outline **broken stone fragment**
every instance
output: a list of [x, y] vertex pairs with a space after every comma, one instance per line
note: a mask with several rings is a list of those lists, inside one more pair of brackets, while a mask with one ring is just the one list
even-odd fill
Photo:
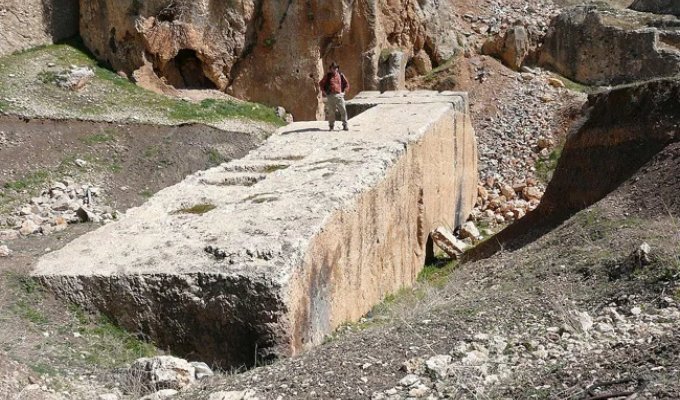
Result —
[[14, 240], [18, 238], [20, 233], [15, 230], [1, 230], [0, 233], [0, 241], [5, 241]]
[[9, 257], [12, 253], [12, 251], [5, 245], [1, 245], [0, 248], [0, 257]]
[[101, 222], [101, 218], [97, 215], [91, 210], [85, 207], [80, 207], [76, 212], [77, 215], [81, 222], [90, 222], [97, 223]]
[[432, 378], [440, 380], [445, 378], [449, 375], [450, 365], [452, 362], [452, 357], [448, 355], [438, 355], [430, 358], [426, 361], [426, 367], [428, 371], [432, 376]]
[[469, 246], [456, 238], [447, 228], [439, 227], [430, 234], [434, 243], [451, 258], [456, 259], [469, 248]]
[[169, 389], [180, 390], [187, 387], [195, 382], [195, 368], [186, 360], [170, 356], [158, 356], [150, 358], [141, 358], [134, 361], [128, 370], [127, 375], [129, 383], [141, 385], [148, 392], [154, 392], [165, 389]]
[[40, 226], [30, 220], [25, 220], [22, 224], [20, 229], [19, 232], [21, 235], [26, 236], [36, 233], [40, 231]]
[[460, 237], [463, 238], [470, 238], [475, 239], [480, 237], [481, 236], [479, 231], [475, 225], [473, 221], [469, 221], [464, 224], [463, 225], [460, 230]]

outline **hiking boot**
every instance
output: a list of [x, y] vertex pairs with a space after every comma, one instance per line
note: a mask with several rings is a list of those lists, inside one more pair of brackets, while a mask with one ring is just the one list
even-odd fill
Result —
[[332, 124], [329, 125], [329, 130], [332, 131], [334, 130], [334, 125]]
[[344, 125], [343, 123], [343, 129], [344, 131], [348, 131], [349, 130], [348, 126], [349, 125], [345, 123]]

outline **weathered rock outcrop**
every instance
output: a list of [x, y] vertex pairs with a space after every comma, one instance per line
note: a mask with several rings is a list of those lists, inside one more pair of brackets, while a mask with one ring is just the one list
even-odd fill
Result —
[[320, 341], [343, 322], [357, 320], [386, 295], [413, 283], [425, 260], [429, 231], [441, 225], [453, 226], [470, 212], [476, 193], [476, 146], [464, 95], [428, 93], [406, 99], [407, 94], [369, 98], [361, 96], [368, 110], [350, 120], [351, 131], [327, 132], [323, 122], [297, 122], [281, 130], [245, 158], [191, 176], [179, 184], [159, 192], [144, 205], [127, 212], [123, 219], [79, 238], [41, 260], [33, 274], [62, 297], [91, 309], [98, 309], [128, 329], [149, 335], [158, 345], [224, 365], [253, 365], [255, 356], [264, 358], [295, 353]]
[[482, 53], [490, 56], [498, 57], [505, 65], [514, 70], [519, 70], [532, 47], [528, 32], [523, 26], [513, 26], [505, 32], [504, 36], [496, 36], [487, 40], [482, 47]]
[[150, 75], [158, 75], [168, 84], [180, 87], [215, 87], [241, 98], [277, 105], [282, 105], [298, 119], [313, 119], [321, 109], [317, 83], [330, 60], [338, 61], [352, 85], [352, 95], [362, 90], [380, 89], [380, 70], [388, 69], [393, 59], [384, 56], [394, 50], [402, 53], [397, 72], [403, 77], [406, 61], [423, 49], [435, 65], [452, 56], [457, 49], [457, 38], [444, 23], [451, 0], [433, 2], [358, 0], [329, 1], [313, 0], [289, 2], [245, 0], [230, 2], [219, 0], [153, 0], [141, 2], [134, 0], [81, 0], [81, 34], [86, 44], [98, 58], [129, 74], [135, 71], [147, 82]]
[[680, 73], [680, 20], [671, 16], [659, 16], [628, 10], [609, 9], [592, 6], [580, 6], [568, 10], [554, 19], [539, 54], [539, 64], [552, 69], [572, 80], [591, 85], [612, 85], [656, 78], [674, 76]]
[[630, 7], [631, 9], [643, 12], [648, 12], [658, 14], [670, 14], [680, 16], [680, 3], [676, 0], [636, 0]]
[[481, 244], [472, 251], [468, 258], [478, 258], [487, 256], [503, 248], [511, 249], [537, 237], [541, 233], [556, 226], [575, 213], [598, 201], [614, 190], [659, 152], [671, 143], [680, 141], [680, 79], [660, 79], [637, 85], [624, 86], [610, 91], [591, 96], [586, 106], [586, 116], [569, 135], [556, 169], [538, 208], [488, 241]]
[[78, 34], [78, 0], [3, 0], [0, 4], [0, 56], [40, 45], [50, 44]]

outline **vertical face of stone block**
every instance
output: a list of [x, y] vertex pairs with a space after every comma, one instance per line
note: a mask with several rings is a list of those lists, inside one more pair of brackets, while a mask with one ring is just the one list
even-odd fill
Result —
[[[121, 221], [103, 227], [42, 258], [34, 274], [62, 297], [88, 308], [100, 310], [131, 330], [145, 332], [160, 345], [181, 353], [225, 366], [252, 365], [259, 359], [293, 354], [320, 341], [342, 323], [358, 319], [386, 295], [413, 283], [423, 265], [428, 233], [438, 225], [450, 225], [472, 208], [476, 186], [476, 151], [463, 97], [421, 93], [410, 99], [406, 93], [373, 103], [373, 107], [349, 121], [352, 130], [328, 132], [323, 122], [305, 122], [288, 125], [243, 159], [189, 176], [182, 183], [162, 190], [141, 207], [128, 211]], [[204, 214], [182, 213], [196, 203], [212, 205]]]

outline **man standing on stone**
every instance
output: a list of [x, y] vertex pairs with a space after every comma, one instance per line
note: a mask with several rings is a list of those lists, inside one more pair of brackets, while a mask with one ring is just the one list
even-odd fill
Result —
[[323, 94], [327, 98], [325, 114], [328, 121], [330, 130], [334, 130], [335, 117], [336, 111], [339, 111], [343, 122], [343, 128], [346, 132], [348, 129], [347, 114], [344, 97], [345, 92], [349, 91], [350, 86], [345, 76], [340, 72], [339, 65], [334, 61], [330, 66], [328, 71], [319, 83], [320, 88]]

